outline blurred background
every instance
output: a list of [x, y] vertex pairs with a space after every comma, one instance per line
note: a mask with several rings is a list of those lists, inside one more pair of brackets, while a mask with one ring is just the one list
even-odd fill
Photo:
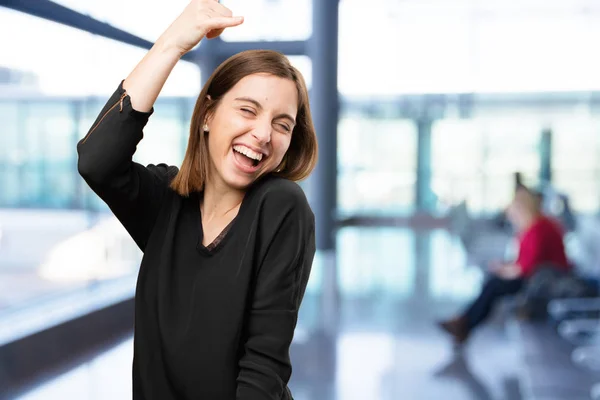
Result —
[[[508, 298], [462, 352], [455, 352], [449, 339], [435, 327], [435, 321], [455, 313], [479, 293], [489, 261], [515, 255], [513, 233], [502, 213], [514, 194], [516, 176], [544, 194], [544, 210], [564, 223], [567, 252], [579, 275], [593, 281], [600, 276], [600, 57], [600, 3], [594, 0], [292, 0], [222, 0], [237, 15], [246, 16], [243, 26], [225, 32], [219, 39], [203, 42], [177, 65], [162, 91], [135, 157], [137, 162], [180, 164], [185, 150], [193, 106], [203, 83], [217, 65], [232, 54], [250, 48], [270, 48], [285, 53], [307, 78], [320, 148], [320, 161], [312, 177], [301, 183], [317, 216], [317, 253], [291, 351], [294, 370], [290, 385], [296, 400], [481, 399], [589, 399], [598, 394], [594, 383], [600, 380], [599, 306], [593, 297], [582, 304], [583, 313], [566, 312], [560, 307], [540, 322], [517, 319]], [[187, 0], [0, 0], [0, 399], [131, 399], [132, 315], [136, 275], [141, 253], [105, 205], [90, 191], [77, 172], [76, 142], [87, 132], [107, 99], [186, 4]]]

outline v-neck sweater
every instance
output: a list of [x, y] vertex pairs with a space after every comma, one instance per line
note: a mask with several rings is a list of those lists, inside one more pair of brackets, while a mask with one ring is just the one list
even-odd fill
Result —
[[315, 251], [314, 215], [301, 188], [294, 182], [270, 175], [260, 178], [246, 192], [237, 215], [218, 244], [211, 251], [202, 245], [202, 227], [199, 203], [201, 193], [180, 196], [168, 186], [179, 168], [163, 164], [142, 165], [133, 161], [136, 147], [143, 137], [143, 129], [154, 110], [143, 112], [134, 110], [121, 82], [86, 135], [77, 144], [79, 172], [91, 188], [106, 204], [126, 229], [143, 253], [137, 281], [135, 299], [133, 376], [133, 400], [214, 400], [292, 399], [287, 384], [292, 373], [289, 352], [301, 302], [306, 288]]

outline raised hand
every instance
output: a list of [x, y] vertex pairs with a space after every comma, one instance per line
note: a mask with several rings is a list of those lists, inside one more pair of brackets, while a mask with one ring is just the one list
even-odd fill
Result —
[[124, 81], [123, 86], [130, 98], [132, 106], [135, 110], [145, 112], [150, 111], [168, 77], [181, 57], [197, 45], [204, 37], [213, 38], [221, 34], [225, 28], [239, 25], [244, 22], [242, 17], [233, 17], [231, 11], [222, 5], [216, 0], [191, 0], [183, 11], [161, 35], [153, 46]]
[[181, 55], [185, 54], [200, 42], [204, 37], [211, 39], [218, 36], [227, 28], [237, 26], [243, 23], [243, 17], [239, 16], [234, 17], [231, 11], [216, 0], [191, 0], [184, 10], [162, 35], [161, 40], [178, 49]]

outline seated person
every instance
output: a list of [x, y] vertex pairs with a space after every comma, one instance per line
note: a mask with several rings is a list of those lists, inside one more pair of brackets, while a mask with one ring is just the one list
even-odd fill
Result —
[[517, 231], [519, 246], [518, 259], [513, 263], [494, 263], [490, 268], [492, 275], [487, 281], [477, 299], [458, 317], [439, 323], [440, 327], [452, 336], [456, 344], [461, 344], [466, 341], [473, 330], [487, 318], [495, 303], [501, 296], [517, 293], [528, 279], [534, 274], [538, 266], [550, 264], [558, 268], [570, 269], [568, 263], [563, 242], [563, 233], [558, 223], [542, 214], [540, 198], [523, 186], [517, 190], [513, 200], [506, 211], [508, 218]]

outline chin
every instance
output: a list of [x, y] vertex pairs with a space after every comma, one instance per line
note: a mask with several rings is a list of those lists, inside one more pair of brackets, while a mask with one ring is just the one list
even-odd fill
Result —
[[243, 179], [237, 178], [239, 179], [230, 179], [226, 180], [226, 185], [236, 190], [243, 191], [245, 191], [254, 181], [254, 179]]
[[260, 173], [250, 175], [234, 173], [229, 173], [225, 180], [225, 181], [228, 186], [233, 188], [237, 190], [245, 190], [255, 182], [261, 177], [267, 174], [269, 172], [258, 172]]

